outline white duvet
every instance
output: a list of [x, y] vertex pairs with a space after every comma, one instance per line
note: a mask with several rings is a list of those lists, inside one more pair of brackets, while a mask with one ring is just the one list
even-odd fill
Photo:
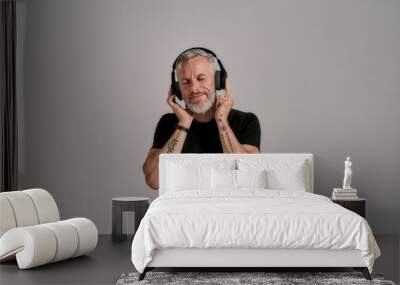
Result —
[[354, 249], [360, 250], [367, 267], [371, 273], [374, 261], [380, 255], [380, 251], [372, 234], [370, 227], [364, 218], [334, 203], [326, 197], [305, 192], [253, 189], [242, 189], [238, 191], [222, 191], [214, 192], [184, 191], [167, 193], [154, 200], [140, 224], [132, 243], [132, 261], [136, 269], [141, 273], [152, 258], [154, 249], [175, 248], [259, 248]]

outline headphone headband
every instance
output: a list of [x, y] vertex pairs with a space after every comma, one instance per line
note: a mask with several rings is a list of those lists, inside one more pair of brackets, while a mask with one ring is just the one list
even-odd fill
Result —
[[212, 55], [217, 61], [218, 59], [215, 53], [212, 51], [206, 48], [200, 47], [192, 47], [194, 48], [190, 48], [181, 52], [175, 60], [173, 64], [173, 69], [176, 69], [176, 66], [178, 61], [183, 54], [191, 50], [193, 50], [197, 49], [202, 50], [207, 53]]

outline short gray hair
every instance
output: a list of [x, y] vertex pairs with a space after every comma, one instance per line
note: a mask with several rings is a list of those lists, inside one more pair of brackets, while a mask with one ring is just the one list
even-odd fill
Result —
[[190, 49], [179, 56], [176, 63], [176, 70], [178, 70], [181, 66], [182, 62], [185, 62], [192, 58], [196, 56], [202, 56], [207, 58], [209, 63], [214, 67], [214, 70], [220, 70], [220, 68], [215, 57], [211, 54], [201, 49]]

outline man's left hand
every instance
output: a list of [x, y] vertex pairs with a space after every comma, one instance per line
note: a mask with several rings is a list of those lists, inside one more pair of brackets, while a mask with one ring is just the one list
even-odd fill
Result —
[[225, 94], [221, 96], [217, 96], [216, 100], [216, 106], [215, 119], [217, 122], [217, 124], [222, 123], [226, 123], [230, 110], [232, 109], [233, 103], [231, 88], [228, 80], [226, 80], [225, 93]]

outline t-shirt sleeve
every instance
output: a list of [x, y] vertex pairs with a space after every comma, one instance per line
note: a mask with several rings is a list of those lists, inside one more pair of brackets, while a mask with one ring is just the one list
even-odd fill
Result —
[[260, 141], [261, 133], [260, 124], [258, 119], [256, 115], [252, 113], [247, 113], [245, 118], [241, 126], [238, 137], [237, 136], [238, 141], [242, 144], [246, 144], [256, 146], [260, 151]]
[[171, 114], [164, 114], [160, 119], [157, 125], [155, 130], [152, 148], [156, 148], [158, 149], [162, 148], [171, 136], [175, 130], [174, 126], [176, 122], [173, 115]]

